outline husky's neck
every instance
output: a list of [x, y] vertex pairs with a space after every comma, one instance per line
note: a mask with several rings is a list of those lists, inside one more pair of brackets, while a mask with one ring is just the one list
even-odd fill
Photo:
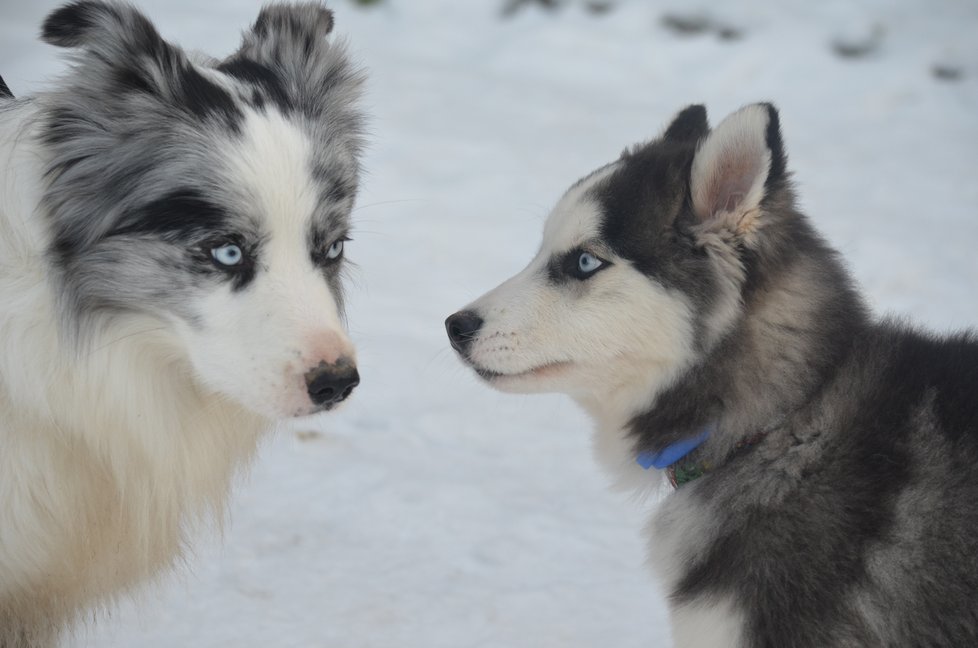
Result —
[[657, 452], [678, 441], [696, 436], [709, 425], [718, 430], [698, 452], [710, 460], [721, 460], [743, 440], [769, 428], [812, 400], [852, 348], [854, 338], [868, 325], [868, 312], [835, 254], [810, 228], [800, 227], [787, 250], [755, 263], [742, 294], [743, 313], [734, 326], [712, 347], [670, 376], [659, 373], [646, 384], [608, 398], [577, 399], [595, 420], [598, 428], [597, 455], [626, 488], [635, 482], [626, 475], [640, 476], [633, 465], [638, 452]]

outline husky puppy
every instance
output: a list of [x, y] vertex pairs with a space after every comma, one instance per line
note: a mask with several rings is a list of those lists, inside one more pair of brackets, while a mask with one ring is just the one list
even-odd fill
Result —
[[710, 132], [703, 106], [685, 108], [656, 140], [636, 146], [573, 185], [556, 205], [545, 226], [542, 247], [526, 269], [446, 320], [450, 341], [461, 357], [491, 386], [506, 392], [562, 392], [571, 395], [595, 419], [597, 456], [621, 486], [642, 489], [662, 473], [677, 487], [661, 504], [650, 527], [651, 563], [667, 590], [677, 647], [761, 647], [978, 646], [978, 341], [969, 333], [937, 338], [896, 322], [873, 320], [838, 257], [796, 208], [776, 109], [760, 103], [735, 111]]
[[358, 177], [362, 119], [357, 105], [362, 79], [341, 44], [329, 41], [333, 15], [316, 3], [271, 5], [262, 11], [237, 52], [222, 61], [193, 57], [161, 38], [150, 21], [129, 5], [84, 0], [56, 9], [43, 24], [44, 41], [74, 50], [74, 65], [55, 90], [24, 99], [0, 98], [0, 647], [49, 646], [81, 613], [176, 564], [194, 527], [223, 513], [230, 481], [254, 455], [260, 434], [272, 421], [328, 410], [347, 397], [359, 381], [353, 347], [341, 322], [341, 268]]

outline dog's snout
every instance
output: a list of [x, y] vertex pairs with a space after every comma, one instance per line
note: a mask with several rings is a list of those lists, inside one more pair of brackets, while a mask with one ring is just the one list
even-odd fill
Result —
[[474, 312], [470, 311], [461, 311], [452, 315], [446, 320], [445, 324], [449, 339], [453, 348], [460, 353], [464, 353], [474, 339], [476, 334], [483, 324], [483, 319]]
[[334, 364], [321, 363], [318, 367], [312, 369], [305, 374], [305, 378], [309, 396], [313, 403], [318, 406], [330, 406], [345, 400], [360, 382], [359, 374], [356, 367], [348, 361], [342, 360]]

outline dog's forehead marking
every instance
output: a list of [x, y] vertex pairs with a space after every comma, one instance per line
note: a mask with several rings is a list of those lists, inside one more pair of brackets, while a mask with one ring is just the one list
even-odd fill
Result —
[[555, 253], [568, 250], [599, 237], [603, 218], [603, 214], [599, 202], [594, 199], [594, 189], [618, 168], [618, 163], [612, 163], [586, 177], [568, 189], [552, 211], [545, 225], [542, 252]]
[[242, 132], [226, 161], [233, 182], [247, 188], [248, 198], [252, 203], [251, 208], [265, 225], [267, 232], [273, 239], [305, 237], [309, 222], [318, 208], [320, 189], [311, 172], [311, 150], [308, 140], [300, 128], [275, 110], [261, 110], [246, 109]]

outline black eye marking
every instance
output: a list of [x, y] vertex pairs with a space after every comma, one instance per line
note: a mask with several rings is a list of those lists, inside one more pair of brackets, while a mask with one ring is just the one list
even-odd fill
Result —
[[192, 189], [180, 189], [151, 202], [135, 212], [126, 215], [121, 221], [109, 234], [110, 236], [129, 235], [163, 235], [176, 240], [191, 240], [199, 237], [203, 232], [219, 231], [227, 226], [231, 219], [224, 208], [209, 199], [199, 191]]
[[345, 243], [353, 240], [346, 235], [327, 240], [322, 233], [318, 232], [312, 238], [311, 260], [315, 265], [324, 269], [337, 264], [343, 260], [345, 252]]
[[551, 280], [556, 283], [572, 278], [581, 281], [587, 280], [599, 272], [611, 266], [612, 264], [591, 251], [581, 248], [576, 248], [552, 259], [548, 268], [548, 273]]

